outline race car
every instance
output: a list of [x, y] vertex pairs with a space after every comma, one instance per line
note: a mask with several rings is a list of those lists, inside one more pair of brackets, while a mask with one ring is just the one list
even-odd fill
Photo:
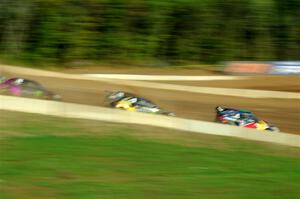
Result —
[[62, 96], [53, 93], [53, 92], [46, 90], [42, 85], [35, 81], [21, 78], [11, 78], [4, 81], [0, 84], [0, 94], [5, 94], [17, 96], [28, 97], [38, 98], [43, 99], [60, 100]]
[[263, 120], [258, 119], [252, 112], [245, 110], [236, 109], [217, 106], [215, 110], [216, 110], [216, 122], [220, 122], [220, 123], [232, 125], [245, 127], [247, 128], [251, 128], [259, 130], [265, 130], [270, 131], [279, 132], [279, 129], [276, 127]]
[[175, 114], [171, 112], [168, 112], [163, 110], [155, 104], [148, 100], [144, 98], [135, 95], [131, 93], [129, 93], [122, 91], [117, 91], [115, 92], [108, 92], [107, 97], [106, 95], [106, 100], [109, 104], [110, 107], [121, 109], [128, 111], [139, 112], [149, 113], [166, 115], [171, 116], [175, 116]]

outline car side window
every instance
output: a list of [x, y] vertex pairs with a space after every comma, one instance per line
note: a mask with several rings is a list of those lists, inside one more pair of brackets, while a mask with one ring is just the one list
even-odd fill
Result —
[[41, 86], [38, 84], [34, 82], [28, 81], [29, 82], [24, 82], [23, 87], [25, 88], [38, 90], [42, 90]]
[[128, 99], [127, 101], [133, 104], [134, 103], [136, 103], [138, 101], [137, 98], [130, 98], [132, 99]]
[[151, 108], [155, 107], [155, 105], [149, 101], [142, 99], [140, 100], [136, 103], [142, 106], [146, 106], [145, 107]]

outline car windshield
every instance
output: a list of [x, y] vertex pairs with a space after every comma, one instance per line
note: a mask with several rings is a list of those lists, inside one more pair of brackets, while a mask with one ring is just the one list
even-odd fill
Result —
[[124, 97], [125, 95], [125, 93], [123, 92], [116, 92], [109, 95], [110, 100], [111, 99], [119, 99]]
[[257, 117], [252, 113], [243, 113], [245, 112], [241, 113], [240, 118], [243, 119], [249, 119], [253, 120], [258, 121]]

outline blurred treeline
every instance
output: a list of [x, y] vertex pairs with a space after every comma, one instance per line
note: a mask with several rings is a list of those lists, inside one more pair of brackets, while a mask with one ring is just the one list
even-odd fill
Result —
[[47, 61], [61, 63], [66, 63], [78, 60], [102, 61], [171, 63], [213, 63], [226, 60], [294, 60], [300, 58], [300, 0], [0, 0], [0, 53], [2, 57], [9, 57], [33, 62], [38, 61]]

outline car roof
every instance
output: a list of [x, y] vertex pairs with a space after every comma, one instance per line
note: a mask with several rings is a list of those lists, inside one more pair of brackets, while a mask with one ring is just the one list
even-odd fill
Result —
[[242, 112], [240, 113], [246, 113], [251, 114], [253, 113], [247, 110], [242, 109], [238, 111]]
[[31, 82], [36, 84], [40, 84], [39, 83], [33, 80], [26, 79], [22, 78], [11, 78], [7, 80], [4, 82], [11, 83], [12, 83], [20, 79], [21, 80], [22, 79], [23, 80], [22, 85], [23, 83], [27, 83]]

